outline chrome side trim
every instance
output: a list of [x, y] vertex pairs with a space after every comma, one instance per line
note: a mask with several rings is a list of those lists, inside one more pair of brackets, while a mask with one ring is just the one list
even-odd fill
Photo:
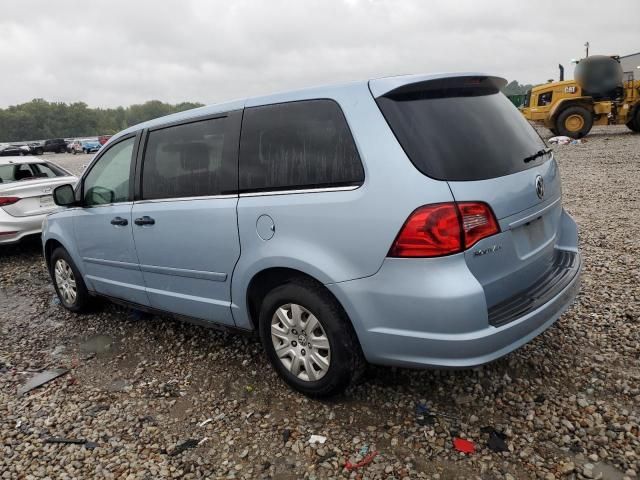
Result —
[[224, 195], [198, 196], [190, 197], [184, 197], [166, 198], [156, 199], [138, 200], [134, 202], [137, 205], [141, 204], [156, 203], [160, 203], [176, 201], [185, 201], [202, 200], [219, 199], [223, 199], [238, 198], [238, 194], [226, 194]]
[[360, 185], [355, 185], [351, 186], [338, 187], [318, 188], [302, 189], [292, 190], [279, 190], [271, 191], [255, 192], [241, 193], [239, 197], [254, 197], [261, 196], [282, 195], [295, 194], [318, 193], [331, 192], [348, 191], [352, 191], [360, 188]]
[[227, 274], [225, 273], [194, 270], [177, 268], [146, 265], [141, 264], [140, 269], [144, 272], [191, 278], [223, 282], [227, 280]]
[[114, 267], [133, 270], [138, 270], [140, 269], [138, 264], [134, 263], [127, 262], [123, 262], [111, 260], [100, 259], [88, 257], [84, 257], [81, 259], [85, 262], [100, 265]]

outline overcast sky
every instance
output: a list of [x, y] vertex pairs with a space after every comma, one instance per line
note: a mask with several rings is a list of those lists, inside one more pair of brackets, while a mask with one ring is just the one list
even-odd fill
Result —
[[125, 0], [91, 1], [81, 0], [2, 0], [0, 8], [0, 108], [41, 97], [51, 101], [83, 101], [92, 106], [117, 106], [157, 99], [168, 102], [195, 101], [210, 103], [293, 88], [397, 74], [448, 71], [484, 71], [529, 84], [558, 78], [557, 63], [563, 63], [571, 75], [570, 59], [584, 56], [584, 41], [591, 41], [591, 53], [623, 55], [640, 51], [640, 1], [550, 1], [300, 0]]

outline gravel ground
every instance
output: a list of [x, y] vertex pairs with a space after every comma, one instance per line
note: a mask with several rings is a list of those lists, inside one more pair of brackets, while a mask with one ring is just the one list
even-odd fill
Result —
[[[0, 250], [0, 478], [352, 478], [529, 479], [580, 478], [635, 479], [640, 471], [640, 255], [640, 137], [618, 127], [596, 128], [584, 144], [555, 147], [564, 183], [565, 205], [580, 225], [580, 241], [584, 258], [583, 288], [575, 305], [552, 328], [521, 349], [492, 364], [466, 371], [416, 371], [371, 367], [364, 382], [333, 401], [313, 401], [290, 391], [271, 370], [256, 339], [214, 331], [107, 305], [87, 317], [69, 314], [55, 302], [36, 241]], [[20, 397], [16, 390], [41, 369], [68, 368], [69, 373]], [[461, 454], [452, 449], [452, 435], [472, 440], [478, 449], [472, 454]], [[77, 172], [89, 157], [48, 155]], [[503, 434], [505, 452], [494, 452], [488, 445], [491, 429]], [[379, 452], [370, 464], [348, 471], [345, 462], [357, 462], [371, 452]], [[52, 437], [86, 440], [85, 444], [45, 443]], [[328, 437], [325, 444], [309, 444], [312, 433]], [[423, 408], [436, 415], [422, 418]]]

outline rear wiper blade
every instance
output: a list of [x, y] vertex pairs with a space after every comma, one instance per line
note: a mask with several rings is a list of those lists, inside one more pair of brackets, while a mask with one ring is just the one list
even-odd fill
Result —
[[542, 149], [535, 153], [523, 159], [524, 163], [528, 163], [538, 158], [547, 154], [551, 153], [553, 149], [549, 147]]

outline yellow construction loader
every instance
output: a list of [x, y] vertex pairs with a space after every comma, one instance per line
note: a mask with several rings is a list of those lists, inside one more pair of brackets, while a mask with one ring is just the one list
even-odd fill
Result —
[[618, 56], [591, 56], [577, 62], [574, 72], [575, 80], [563, 81], [563, 68], [561, 67], [561, 81], [551, 82], [534, 87], [526, 94], [524, 103], [520, 108], [525, 118], [536, 123], [543, 124], [555, 134], [576, 138], [580, 138], [588, 134], [593, 125], [624, 124], [634, 132], [640, 132], [640, 80], [634, 80], [633, 73], [624, 75]]

